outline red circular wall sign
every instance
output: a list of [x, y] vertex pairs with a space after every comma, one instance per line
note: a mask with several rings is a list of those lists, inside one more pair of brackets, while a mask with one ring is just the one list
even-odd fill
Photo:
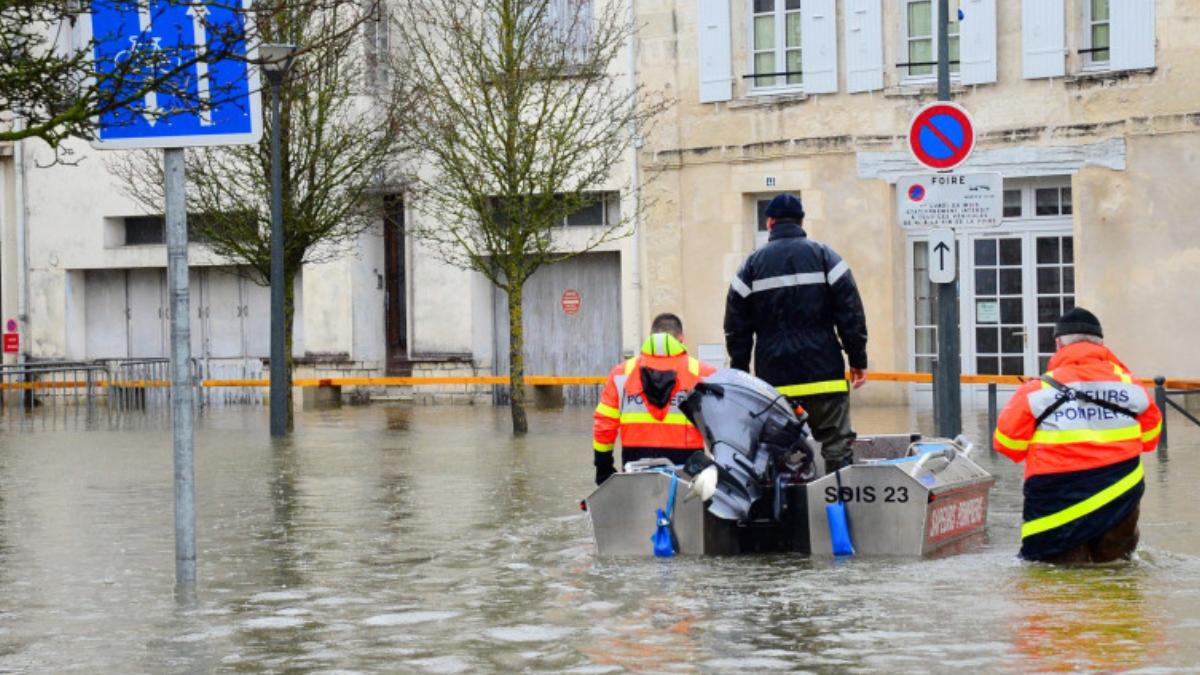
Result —
[[950, 170], [963, 163], [970, 155], [975, 143], [975, 134], [973, 122], [965, 109], [956, 104], [948, 102], [936, 102], [925, 106], [915, 115], [910, 125], [908, 139], [909, 148], [914, 158], [923, 165], [934, 170]]
[[581, 297], [578, 291], [568, 288], [563, 293], [561, 297], [561, 306], [564, 313], [570, 316], [577, 314], [581, 307]]

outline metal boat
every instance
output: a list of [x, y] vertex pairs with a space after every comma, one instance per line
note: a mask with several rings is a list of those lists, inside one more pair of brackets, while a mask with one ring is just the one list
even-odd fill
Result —
[[825, 556], [833, 552], [827, 505], [842, 504], [855, 554], [873, 556], [929, 556], [956, 550], [956, 545], [982, 534], [986, 525], [989, 497], [994, 478], [970, 458], [971, 446], [965, 439], [922, 438], [919, 434], [889, 434], [858, 437], [852, 447], [854, 463], [833, 474], [824, 474], [803, 420], [772, 387], [740, 371], [721, 370], [701, 383], [680, 406], [706, 439], [706, 452], [698, 452], [682, 467], [660, 459], [629, 463], [584, 500], [600, 555], [654, 555], [653, 537], [663, 526], [658, 513], [673, 502], [673, 513], [667, 514], [676, 553], [686, 555], [721, 555], [761, 552], [791, 552]]

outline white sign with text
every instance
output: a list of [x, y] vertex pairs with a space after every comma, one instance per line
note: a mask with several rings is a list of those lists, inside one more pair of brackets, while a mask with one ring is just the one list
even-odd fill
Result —
[[999, 173], [935, 173], [902, 177], [897, 182], [897, 214], [900, 226], [906, 229], [951, 228], [956, 230], [990, 228], [1000, 225], [1003, 213], [1003, 179]]

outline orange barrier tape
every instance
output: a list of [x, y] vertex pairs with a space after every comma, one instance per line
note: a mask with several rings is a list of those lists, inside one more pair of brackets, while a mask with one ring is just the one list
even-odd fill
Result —
[[[20, 382], [0, 383], [0, 390], [25, 390], [86, 388], [89, 384], [85, 381], [62, 381], [56, 382], [53, 381], [49, 382]], [[93, 382], [93, 386], [99, 388], [105, 386], [103, 382]]]

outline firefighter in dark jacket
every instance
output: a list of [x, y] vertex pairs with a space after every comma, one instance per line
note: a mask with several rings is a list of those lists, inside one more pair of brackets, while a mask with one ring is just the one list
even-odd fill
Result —
[[1138, 543], [1139, 504], [1145, 488], [1140, 454], [1155, 450], [1162, 428], [1162, 416], [1148, 388], [1135, 381], [1127, 367], [1103, 344], [1101, 325], [1094, 314], [1077, 306], [1060, 317], [1054, 330], [1057, 351], [1049, 361], [1046, 375], [1020, 386], [999, 416], [993, 442], [994, 449], [1025, 466], [1025, 474], [1021, 558], [1057, 563], [1096, 563], [1130, 558]]
[[[827, 473], [852, 463], [850, 446], [855, 437], [849, 419], [849, 388], [863, 386], [867, 376], [867, 328], [861, 298], [847, 263], [828, 246], [808, 238], [803, 226], [804, 210], [798, 197], [785, 193], [774, 197], [766, 209], [769, 243], [749, 256], [732, 280], [727, 297], [724, 330], [732, 367], [749, 372], [752, 352], [756, 374], [806, 410], [813, 437], [821, 443]], [[849, 359], [850, 377], [848, 383], [842, 351]]]

